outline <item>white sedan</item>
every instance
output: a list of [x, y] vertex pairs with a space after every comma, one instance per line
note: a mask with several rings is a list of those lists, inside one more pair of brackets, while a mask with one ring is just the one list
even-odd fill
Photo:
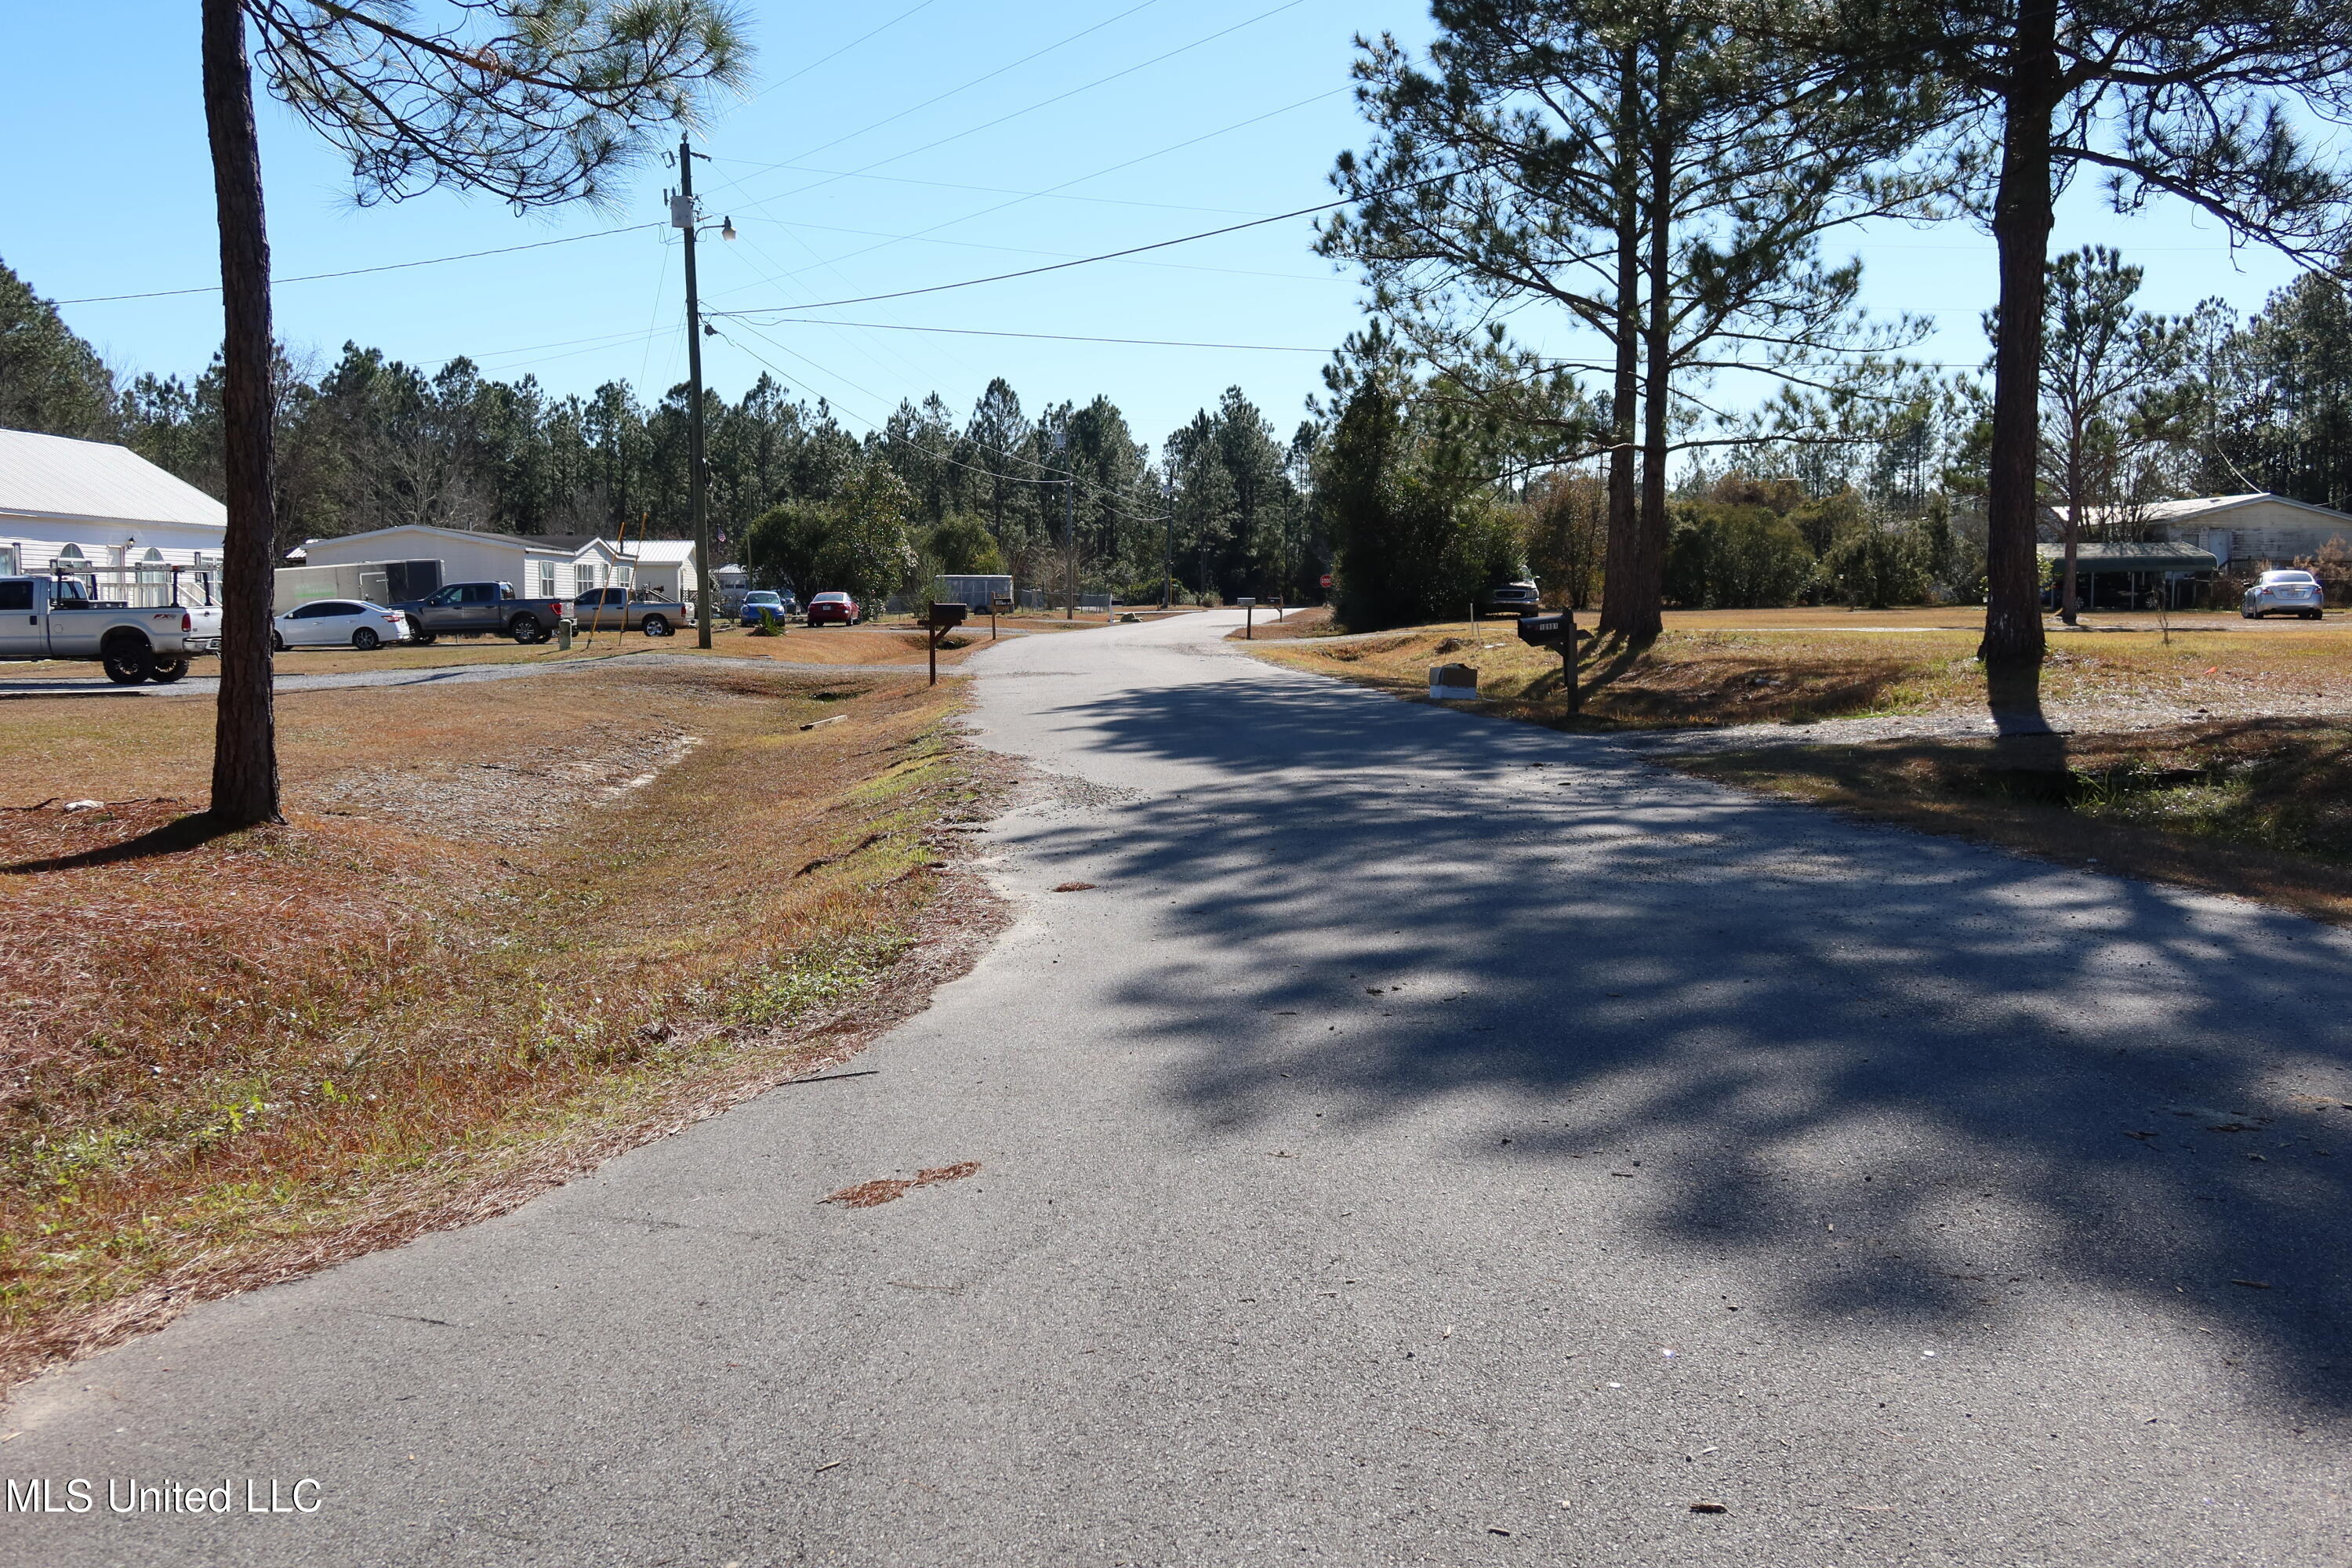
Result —
[[2274, 570], [2263, 572], [2255, 584], [2247, 589], [2242, 601], [2242, 616], [2258, 620], [2274, 613], [2294, 615], [2304, 619], [2323, 619], [2324, 594], [2321, 586], [2311, 572], [2301, 570]]
[[403, 613], [364, 601], [322, 600], [306, 604], [276, 617], [273, 623], [273, 647], [281, 651], [290, 647], [349, 647], [365, 652], [386, 643], [408, 642], [412, 635], [409, 621]]

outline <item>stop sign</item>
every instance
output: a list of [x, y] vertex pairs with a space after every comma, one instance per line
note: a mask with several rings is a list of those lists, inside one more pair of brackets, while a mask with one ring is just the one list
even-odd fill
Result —
[[1328, 589], [1332, 586], [1333, 581], [1331, 574], [1327, 574], [1321, 575], [1319, 581], [1320, 587]]

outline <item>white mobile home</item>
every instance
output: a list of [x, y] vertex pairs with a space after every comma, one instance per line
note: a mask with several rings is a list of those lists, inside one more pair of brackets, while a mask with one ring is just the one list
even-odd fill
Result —
[[400, 525], [368, 532], [308, 541], [301, 551], [301, 569], [439, 562], [439, 582], [497, 581], [510, 583], [520, 595], [536, 598], [572, 598], [597, 587], [631, 584], [693, 603], [697, 588], [689, 541], [629, 540], [625, 544], [592, 535], [525, 535], [452, 530], [427, 525]]
[[2208, 552], [2223, 566], [2245, 571], [2263, 562], [2284, 567], [2295, 560], [2317, 557], [2333, 541], [2352, 548], [2352, 514], [2273, 494], [2257, 493], [2187, 499], [2153, 503], [2135, 510], [2152, 538]]
[[158, 605], [171, 602], [176, 579], [181, 598], [198, 605], [214, 596], [226, 517], [222, 503], [121, 446], [14, 430], [0, 430], [0, 575], [79, 571], [93, 576], [100, 597]]
[[301, 564], [310, 568], [369, 563], [440, 562], [440, 582], [492, 581], [509, 583], [519, 595], [528, 597], [572, 597], [593, 583], [576, 581], [575, 563], [583, 548], [595, 542], [587, 536], [545, 535], [530, 536], [463, 531], [411, 523], [350, 535], [305, 542]]

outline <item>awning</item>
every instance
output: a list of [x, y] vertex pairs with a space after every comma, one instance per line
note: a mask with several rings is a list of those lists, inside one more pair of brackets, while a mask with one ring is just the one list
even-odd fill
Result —
[[[2190, 545], [2167, 542], [2119, 543], [2083, 543], [2077, 546], [2077, 572], [2216, 572], [2221, 563], [2212, 552]], [[2037, 546], [2037, 552], [2043, 561], [2063, 561], [2063, 545], [2045, 543]]]

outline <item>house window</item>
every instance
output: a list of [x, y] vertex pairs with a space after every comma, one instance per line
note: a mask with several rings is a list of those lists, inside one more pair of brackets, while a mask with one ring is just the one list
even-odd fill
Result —
[[556, 568], [554, 563], [543, 561], [538, 563], [538, 597], [551, 598], [556, 595]]
[[0, 576], [13, 576], [20, 574], [19, 560], [17, 548], [13, 545], [0, 546]]
[[585, 592], [598, 586], [596, 566], [591, 563], [580, 563], [575, 569], [577, 587], [580, 592]]

